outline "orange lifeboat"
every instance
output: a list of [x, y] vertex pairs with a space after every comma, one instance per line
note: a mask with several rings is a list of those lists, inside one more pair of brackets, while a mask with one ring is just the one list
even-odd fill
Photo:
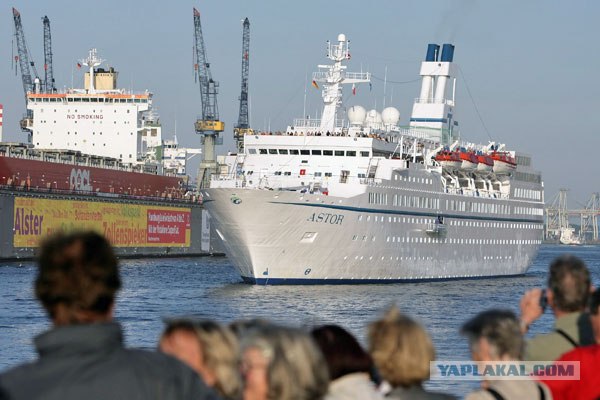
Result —
[[490, 155], [494, 162], [493, 171], [496, 173], [509, 173], [515, 170], [517, 165], [515, 158], [511, 156], [509, 152], [494, 152]]
[[436, 154], [435, 159], [439, 164], [446, 168], [453, 169], [457, 169], [461, 168], [462, 162], [459, 152], [446, 150], [442, 150]]
[[494, 162], [494, 161], [489, 155], [486, 154], [482, 155], [477, 155], [478, 159], [479, 163], [478, 162], [477, 170], [483, 172], [490, 172], [493, 170]]
[[458, 154], [460, 155], [461, 163], [461, 169], [466, 170], [473, 170], [477, 168], [479, 163], [477, 155], [475, 153], [467, 151], [462, 151]]

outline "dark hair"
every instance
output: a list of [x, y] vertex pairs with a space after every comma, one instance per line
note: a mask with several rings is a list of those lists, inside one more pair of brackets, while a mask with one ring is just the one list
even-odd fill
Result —
[[589, 272], [584, 262], [580, 259], [572, 255], [564, 255], [555, 259], [550, 266], [550, 272], [548, 280], [548, 286], [552, 291], [554, 295], [554, 305], [562, 311], [569, 312], [581, 311], [585, 309], [590, 292], [590, 277]]
[[314, 329], [311, 334], [317, 345], [321, 350], [325, 358], [328, 367], [331, 381], [348, 374], [359, 372], [371, 373], [373, 363], [369, 354], [365, 352], [356, 339], [348, 332], [342, 328], [336, 325], [327, 325]]
[[597, 315], [599, 311], [600, 301], [600, 288], [598, 288], [591, 294], [590, 299], [589, 310], [592, 315]]
[[480, 338], [485, 338], [492, 348], [497, 357], [508, 355], [517, 360], [521, 359], [524, 347], [524, 341], [516, 315], [511, 310], [504, 310], [492, 309], [478, 314], [463, 325], [461, 329], [461, 333], [469, 338], [471, 346], [477, 346]]
[[[35, 282], [35, 291], [36, 295], [53, 320], [59, 318], [61, 323], [73, 323], [80, 322], [78, 315], [81, 311], [103, 314], [109, 311], [114, 301], [115, 294], [121, 287], [117, 259], [109, 242], [100, 234], [90, 231], [82, 232], [60, 233], [47, 237], [41, 245], [38, 260], [39, 266], [38, 275]], [[57, 315], [59, 305], [61, 310], [61, 316]]]

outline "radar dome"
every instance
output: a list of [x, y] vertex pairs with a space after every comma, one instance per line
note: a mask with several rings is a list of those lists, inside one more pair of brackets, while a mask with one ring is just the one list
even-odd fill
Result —
[[344, 42], [346, 41], [346, 37], [345, 34], [342, 33], [338, 35], [338, 41], [340, 42]]
[[365, 108], [361, 106], [356, 105], [350, 107], [347, 113], [348, 115], [348, 119], [351, 125], [361, 125], [365, 121], [366, 115], [367, 114]]
[[396, 125], [400, 119], [400, 114], [399, 110], [393, 107], [386, 107], [382, 112], [381, 117], [382, 115], [382, 120], [384, 125]]
[[368, 111], [364, 124], [365, 126], [376, 127], [382, 123], [382, 121], [381, 114], [374, 109]]

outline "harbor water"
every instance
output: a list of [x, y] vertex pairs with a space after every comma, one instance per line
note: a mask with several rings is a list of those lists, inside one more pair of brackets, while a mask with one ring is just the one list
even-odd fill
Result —
[[[347, 328], [365, 343], [367, 326], [391, 304], [397, 304], [401, 310], [419, 320], [431, 334], [440, 360], [467, 360], [469, 356], [466, 340], [458, 334], [461, 324], [469, 317], [480, 311], [491, 308], [509, 308], [517, 312], [520, 298], [526, 289], [545, 286], [547, 269], [550, 261], [561, 253], [569, 252], [584, 259], [591, 271], [594, 285], [600, 286], [600, 247], [590, 246], [570, 247], [544, 244], [527, 274], [520, 277], [397, 284], [321, 286], [253, 286], [244, 284], [226, 257], [122, 260], [123, 290], [119, 293], [116, 308], [116, 319], [124, 325], [127, 346], [153, 349], [163, 326], [162, 317], [190, 316], [214, 319], [226, 323], [237, 319], [256, 317], [268, 319], [285, 324], [311, 326], [328, 323], [338, 324]], [[36, 271], [34, 262], [6, 263], [0, 265], [0, 370], [37, 358], [32, 343], [34, 336], [49, 328], [49, 323], [44, 312], [35, 299], [32, 287]], [[435, 381], [429, 387], [462, 395], [477, 384], [472, 382], [457, 382]], [[532, 326], [530, 335], [550, 330], [554, 319], [548, 310], [545, 315]]]

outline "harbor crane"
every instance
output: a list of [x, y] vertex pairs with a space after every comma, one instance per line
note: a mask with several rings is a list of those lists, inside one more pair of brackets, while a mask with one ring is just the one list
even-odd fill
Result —
[[215, 146], [222, 143], [222, 138], [219, 134], [224, 131], [224, 122], [220, 121], [218, 112], [217, 97], [219, 83], [213, 80], [210, 69], [210, 65], [208, 61], [202, 31], [200, 17], [200, 12], [195, 8], [193, 9], [194, 31], [194, 47], [196, 59], [195, 70], [200, 87], [202, 114], [195, 123], [195, 129], [196, 133], [201, 135], [201, 141], [204, 146], [203, 159], [200, 164], [198, 175], [198, 189], [209, 186], [211, 175], [217, 172], [217, 166], [215, 152]]
[[243, 151], [243, 138], [245, 134], [251, 134], [254, 132], [250, 129], [249, 120], [248, 93], [249, 63], [250, 26], [249, 18], [245, 18], [243, 22], [242, 53], [241, 89], [241, 93], [239, 98], [240, 102], [238, 123], [234, 128], [234, 137], [236, 142], [238, 154]]
[[55, 81], [53, 75], [52, 48], [51, 34], [50, 25], [50, 19], [45, 15], [42, 19], [43, 23], [44, 43], [44, 70], [45, 76], [44, 85], [44, 89], [46, 93], [52, 93], [56, 92]]
[[[35, 91], [39, 91], [41, 82], [38, 76], [33, 60], [30, 61], [30, 57], [29, 50], [27, 46], [23, 29], [20, 12], [15, 8], [13, 8], [13, 16], [15, 28], [15, 34], [17, 45], [18, 54], [15, 59], [19, 64], [23, 86], [26, 104], [27, 106], [27, 94]], [[33, 110], [27, 110], [27, 113], [20, 122], [21, 130], [30, 134], [32, 130], [33, 122]], [[32, 69], [34, 74], [35, 79], [32, 78]]]

